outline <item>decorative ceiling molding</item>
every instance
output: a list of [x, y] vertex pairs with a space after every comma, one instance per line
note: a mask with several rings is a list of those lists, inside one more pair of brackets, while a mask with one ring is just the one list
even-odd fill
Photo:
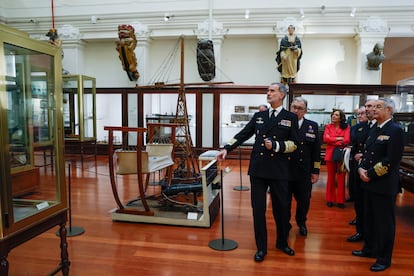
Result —
[[153, 31], [149, 30], [148, 26], [138, 21], [136, 21], [131, 23], [135, 30], [135, 35], [138, 37], [147, 37], [151, 36], [152, 32]]
[[287, 17], [282, 21], [278, 21], [275, 27], [275, 31], [277, 35], [282, 34], [286, 34], [288, 31], [288, 26], [291, 25], [295, 26], [295, 32], [298, 36], [299, 35], [304, 33], [303, 22], [301, 21], [299, 21], [292, 17]]
[[[212, 26], [217, 30], [225, 30], [226, 37], [235, 36], [273, 36], [277, 33], [285, 33], [284, 29], [289, 21], [296, 22], [298, 35], [309, 37], [314, 36], [322, 36], [326, 37], [335, 36], [347, 37], [355, 35], [360, 32], [366, 32], [387, 29], [387, 36], [410, 37], [414, 36], [414, 29], [412, 21], [414, 10], [414, 5], [407, 7], [392, 6], [388, 7], [366, 7], [360, 8], [354, 17], [349, 16], [350, 7], [339, 7], [333, 8], [327, 7], [324, 14], [320, 14], [320, 7], [304, 7], [303, 10], [306, 15], [303, 19], [300, 14], [300, 9], [294, 9], [281, 13], [279, 8], [259, 9], [250, 9], [250, 16], [247, 21], [244, 16], [245, 9], [219, 10], [213, 10], [213, 20], [222, 26]], [[117, 39], [117, 25], [122, 24], [131, 24], [136, 21], [145, 26], [141, 31], [143, 36], [148, 35], [153, 39], [172, 37], [176, 37], [181, 35], [196, 36], [201, 32], [206, 32], [205, 22], [208, 18], [208, 11], [201, 8], [197, 10], [183, 10], [173, 11], [174, 19], [168, 22], [164, 21], [165, 10], [157, 12], [141, 12], [117, 14], [101, 14], [93, 13], [100, 18], [95, 24], [91, 24], [91, 15], [56, 16], [56, 23], [58, 30], [61, 26], [68, 25], [78, 28], [83, 40], [100, 40]], [[5, 23], [20, 30], [27, 32], [32, 36], [41, 36], [50, 29], [50, 16], [32, 18], [24, 17], [4, 18]]]
[[205, 36], [209, 34], [210, 29], [210, 25], [211, 25], [211, 33], [214, 35], [218, 35], [220, 36], [225, 35], [228, 33], [228, 29], [224, 29], [223, 26], [223, 24], [215, 20], [212, 20], [210, 24], [210, 20], [207, 19], [201, 23], [199, 23], [197, 29], [194, 30], [194, 33], [198, 36]]
[[387, 22], [380, 17], [378, 16], [371, 16], [366, 20], [360, 21], [359, 24], [359, 31], [362, 32], [383, 32], [385, 33], [390, 31], [390, 29], [388, 26]]
[[60, 37], [62, 40], [69, 39], [79, 39], [81, 38], [81, 34], [80, 33], [79, 28], [73, 26], [68, 24], [64, 25], [58, 29], [58, 33]]

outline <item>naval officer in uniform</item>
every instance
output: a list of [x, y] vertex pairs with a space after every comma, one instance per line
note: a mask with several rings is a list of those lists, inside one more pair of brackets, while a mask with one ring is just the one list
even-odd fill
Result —
[[360, 250], [356, 250], [351, 253], [355, 256], [364, 257], [372, 257], [376, 258], [376, 262], [370, 266], [370, 270], [375, 272], [382, 271], [388, 268], [391, 264], [392, 255], [395, 237], [395, 213], [396, 197], [401, 189], [400, 182], [399, 167], [403, 152], [404, 146], [404, 134], [402, 128], [392, 120], [392, 116], [395, 109], [394, 101], [390, 98], [380, 98], [375, 104], [373, 110], [374, 117], [377, 121], [377, 127], [369, 132], [369, 135], [365, 143], [365, 150], [358, 171], [360, 177], [363, 182], [361, 186], [365, 189], [364, 204], [364, 224], [365, 228], [364, 237], [364, 247]]
[[373, 117], [373, 107], [376, 101], [377, 100], [370, 99], [366, 101], [364, 108], [361, 108], [359, 112], [365, 112], [365, 116], [358, 115], [360, 122], [351, 128], [351, 155], [350, 162], [349, 185], [353, 187], [353, 193], [355, 216], [356, 214], [355, 220], [349, 223], [356, 225], [356, 233], [346, 239], [351, 242], [356, 242], [363, 239], [364, 231], [364, 190], [362, 187], [363, 183], [359, 176], [358, 171], [359, 164], [362, 159], [366, 141], [372, 128], [376, 127], [376, 121]]
[[290, 154], [296, 149], [298, 125], [298, 120], [296, 115], [283, 108], [283, 101], [288, 92], [287, 87], [279, 83], [273, 83], [268, 87], [267, 96], [267, 101], [270, 106], [267, 111], [257, 112], [245, 127], [221, 150], [217, 156], [218, 160], [224, 160], [228, 152], [236, 148], [255, 134], [255, 141], [252, 149], [248, 173], [250, 177], [251, 187], [251, 202], [253, 214], [254, 232], [257, 250], [254, 259], [257, 263], [263, 261], [267, 253], [267, 230], [266, 223], [267, 191], [269, 186], [272, 203], [273, 216], [277, 226], [276, 247], [287, 255], [293, 256], [296, 252], [288, 246], [288, 238], [290, 229], [289, 216], [290, 211], [289, 206], [289, 193], [288, 188], [289, 166], [289, 160]]
[[310, 203], [312, 188], [312, 184], [316, 183], [319, 179], [320, 165], [320, 153], [321, 149], [320, 140], [318, 129], [318, 125], [316, 122], [309, 120], [304, 117], [307, 111], [307, 100], [301, 97], [296, 97], [291, 104], [290, 110], [298, 116], [298, 139], [299, 139], [296, 150], [292, 155], [289, 172], [290, 174], [289, 184], [290, 200], [291, 201], [293, 195], [297, 203], [295, 218], [301, 236], [306, 236], [308, 232], [306, 224], [307, 216], [310, 207]]

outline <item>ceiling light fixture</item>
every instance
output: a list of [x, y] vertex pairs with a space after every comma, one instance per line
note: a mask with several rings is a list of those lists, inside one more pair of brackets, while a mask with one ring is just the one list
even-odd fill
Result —
[[92, 24], [96, 24], [99, 19], [97, 16], [94, 15], [90, 17], [92, 18], [90, 19]]
[[321, 14], [325, 14], [326, 9], [325, 5], [322, 5], [320, 8], [320, 12]]
[[246, 18], [244, 19], [249, 19], [250, 15], [250, 11], [248, 10], [246, 10], [245, 13], [244, 17]]
[[164, 21], [168, 22], [169, 21], [175, 16], [172, 14], [166, 13], [164, 16]]
[[350, 14], [351, 17], [354, 17], [356, 13], [356, 8], [353, 8]]
[[301, 18], [304, 18], [305, 16], [304, 10], [302, 9], [300, 9], [300, 12]]

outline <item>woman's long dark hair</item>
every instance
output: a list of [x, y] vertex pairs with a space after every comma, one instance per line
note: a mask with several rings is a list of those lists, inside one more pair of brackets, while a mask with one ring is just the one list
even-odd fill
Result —
[[332, 119], [332, 116], [337, 110], [340, 114], [340, 128], [342, 129], [346, 129], [348, 125], [346, 122], [346, 116], [343, 110], [339, 109], [337, 109], [333, 108], [331, 113], [330, 115]]

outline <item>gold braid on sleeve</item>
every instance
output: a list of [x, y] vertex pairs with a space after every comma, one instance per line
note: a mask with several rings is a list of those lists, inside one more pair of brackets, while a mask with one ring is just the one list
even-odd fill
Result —
[[284, 153], [290, 153], [295, 151], [297, 147], [293, 141], [286, 141], [284, 142], [285, 146], [285, 150]]
[[227, 144], [231, 146], [232, 145], [236, 143], [237, 141], [237, 139], [232, 138]]
[[389, 166], [385, 166], [381, 163], [383, 162], [378, 162], [378, 163], [374, 165], [374, 169], [375, 173], [379, 176], [382, 176], [388, 173]]

